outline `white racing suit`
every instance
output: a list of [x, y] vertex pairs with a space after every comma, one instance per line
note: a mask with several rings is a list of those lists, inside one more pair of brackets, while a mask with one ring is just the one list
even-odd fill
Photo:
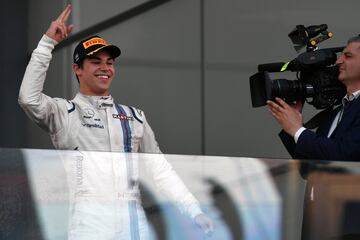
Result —
[[[132, 153], [140, 152], [145, 153], [157, 153], [147, 158], [146, 168], [153, 178], [160, 191], [179, 206], [180, 210], [192, 218], [201, 213], [198, 202], [188, 190], [161, 153], [153, 133], [142, 111], [135, 108], [122, 105], [115, 103], [111, 96], [104, 97], [98, 96], [85, 96], [80, 93], [71, 101], [60, 98], [52, 98], [42, 93], [45, 78], [52, 56], [52, 51], [57, 43], [50, 38], [44, 35], [32, 55], [24, 76], [19, 95], [19, 103], [29, 117], [49, 134], [56, 149], [74, 150], [74, 156], [67, 158], [65, 168], [68, 173], [70, 192], [70, 199], [74, 204], [70, 203], [70, 216], [69, 239], [146, 239], [146, 220], [140, 202], [138, 183], [137, 155]], [[115, 152], [125, 152], [129, 154], [113, 153]], [[79, 160], [82, 166], [79, 171]], [[97, 151], [95, 152], [81, 152], [83, 151]]]

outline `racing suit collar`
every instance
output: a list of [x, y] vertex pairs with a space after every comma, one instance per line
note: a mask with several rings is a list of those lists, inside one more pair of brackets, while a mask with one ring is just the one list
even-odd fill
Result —
[[81, 99], [89, 103], [96, 108], [101, 109], [112, 108], [114, 104], [114, 103], [113, 99], [111, 95], [107, 96], [91, 96], [85, 95], [81, 93], [78, 93], [76, 97]]

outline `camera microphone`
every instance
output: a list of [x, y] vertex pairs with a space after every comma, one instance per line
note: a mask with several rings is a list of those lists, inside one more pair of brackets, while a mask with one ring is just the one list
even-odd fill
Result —
[[267, 71], [268, 72], [280, 72], [280, 71], [282, 68], [286, 63], [284, 62], [274, 62], [276, 63], [272, 63], [260, 64], [258, 66], [258, 71], [261, 72]]
[[297, 71], [299, 70], [298, 65], [296, 61], [296, 59], [286, 63], [284, 62], [277, 62], [273, 63], [259, 64], [258, 67], [258, 71], [261, 72], [267, 71], [268, 72], [274, 72], [293, 71]]

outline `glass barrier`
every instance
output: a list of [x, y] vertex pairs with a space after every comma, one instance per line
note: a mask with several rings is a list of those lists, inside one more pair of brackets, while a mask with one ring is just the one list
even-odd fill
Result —
[[0, 239], [165, 239], [302, 239], [357, 239], [360, 229], [360, 194], [358, 190], [360, 164], [353, 162], [335, 162], [245, 158], [235, 157], [144, 154], [47, 150], [25, 149], [0, 149]]

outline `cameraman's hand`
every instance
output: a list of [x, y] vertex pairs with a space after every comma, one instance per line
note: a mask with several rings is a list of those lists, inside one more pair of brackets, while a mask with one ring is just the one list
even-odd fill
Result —
[[301, 113], [303, 105], [301, 101], [298, 101], [295, 105], [291, 106], [281, 99], [280, 98], [276, 98], [276, 103], [272, 101], [268, 100], [267, 102], [268, 108], [272, 115], [279, 124], [280, 124], [284, 131], [288, 133], [289, 135], [294, 136], [297, 130], [301, 128], [302, 126], [303, 118]]
[[291, 107], [295, 109], [300, 113], [302, 113], [303, 108], [304, 104], [304, 101], [302, 100], [297, 100], [299, 101], [295, 101], [295, 102], [290, 104]]
[[66, 23], [70, 15], [71, 11], [71, 6], [69, 3], [66, 8], [64, 10], [55, 21], [52, 22], [50, 26], [46, 32], [46, 35], [59, 43], [63, 40], [70, 34], [73, 29], [73, 25], [66, 25]]

